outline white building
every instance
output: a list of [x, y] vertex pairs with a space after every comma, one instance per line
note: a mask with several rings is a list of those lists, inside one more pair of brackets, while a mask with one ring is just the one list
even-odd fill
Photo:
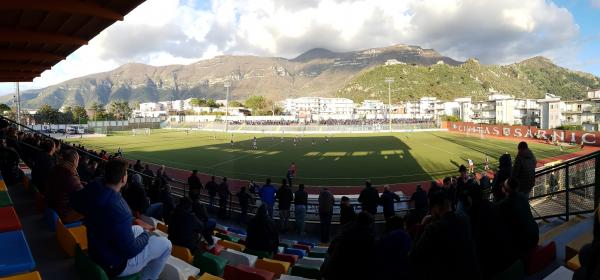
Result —
[[552, 129], [557, 127], [562, 124], [562, 111], [561, 109], [565, 107], [565, 103], [560, 100], [560, 98], [550, 94], [546, 94], [545, 98], [537, 101], [540, 107], [540, 129]]
[[475, 122], [481, 123], [496, 124], [523, 125], [537, 125], [539, 122], [540, 108], [536, 99], [518, 99], [513, 96], [504, 94], [493, 94], [488, 97], [488, 100], [476, 102], [472, 108], [473, 114], [469, 117]]
[[302, 97], [300, 98], [292, 98], [284, 100], [284, 112], [296, 116], [303, 118], [313, 117], [313, 115], [322, 117], [345, 116], [353, 117], [355, 105], [352, 100], [345, 98], [333, 98], [311, 97]]

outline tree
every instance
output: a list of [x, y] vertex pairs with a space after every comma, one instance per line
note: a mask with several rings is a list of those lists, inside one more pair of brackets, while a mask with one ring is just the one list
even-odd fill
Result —
[[255, 114], [264, 110], [268, 105], [268, 103], [266, 99], [262, 96], [253, 95], [248, 98], [245, 102], [246, 107], [252, 110], [254, 114]]
[[130, 117], [132, 112], [132, 109], [126, 101], [115, 101], [110, 104], [110, 107], [109, 112], [113, 114], [117, 119], [121, 120], [126, 119]]
[[74, 121], [78, 122], [79, 123], [87, 123], [88, 119], [88, 117], [87, 112], [85, 108], [81, 106], [76, 106], [72, 108], [71, 113], [72, 111]]
[[213, 99], [208, 99], [206, 103], [207, 106], [213, 108], [219, 108], [220, 106], [220, 105], [216, 103], [217, 102]]
[[240, 102], [236, 100], [231, 101], [229, 103], [229, 107], [245, 107], [243, 106], [245, 105]]
[[0, 104], [0, 113], [2, 113], [6, 111], [11, 111], [11, 109], [8, 105], [1, 103]]
[[37, 123], [57, 123], [58, 121], [59, 116], [60, 112], [56, 109], [46, 104], [43, 104], [38, 110], [35, 118]]
[[200, 100], [197, 98], [191, 98], [190, 101], [190, 105], [193, 107], [199, 107], [200, 105]]
[[94, 120], [104, 120], [106, 117], [106, 111], [104, 107], [104, 105], [102, 105], [96, 102], [95, 102], [91, 105], [90, 109], [93, 113], [93, 116]]

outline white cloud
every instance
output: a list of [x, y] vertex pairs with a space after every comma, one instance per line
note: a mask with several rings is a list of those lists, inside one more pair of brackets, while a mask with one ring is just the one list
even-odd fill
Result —
[[[552, 57], [560, 57], [575, 51], [579, 28], [569, 11], [545, 0], [498, 0], [492, 1], [470, 0], [408, 0], [404, 1], [370, 0], [214, 0], [208, 5], [188, 0], [149, 0], [126, 16], [124, 21], [114, 24], [81, 49], [34, 81], [31, 86], [40, 87], [78, 76], [111, 69], [126, 62], [140, 62], [155, 65], [186, 63], [223, 54], [247, 54], [271, 56], [294, 57], [312, 48], [320, 47], [338, 51], [344, 51], [406, 43], [435, 49], [443, 54], [458, 59], [476, 57], [487, 63], [505, 63], [540, 54]], [[589, 0], [599, 5], [600, 0]]]
[[600, 0], [590, 0], [591, 5], [596, 8], [600, 8]]

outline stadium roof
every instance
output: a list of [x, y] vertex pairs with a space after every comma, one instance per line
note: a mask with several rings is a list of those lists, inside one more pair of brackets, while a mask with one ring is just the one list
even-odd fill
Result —
[[124, 16], [145, 0], [12, 0], [2, 1], [0, 3], [0, 82], [31, 81], [75, 51], [113, 23], [122, 20]]

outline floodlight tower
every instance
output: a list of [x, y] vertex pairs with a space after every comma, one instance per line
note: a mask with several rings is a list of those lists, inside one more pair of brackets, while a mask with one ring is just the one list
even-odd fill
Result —
[[389, 129], [390, 133], [392, 131], [392, 127], [391, 110], [392, 112], [391, 103], [391, 83], [395, 82], [393, 77], [387, 77], [386, 76], [385, 81], [388, 85], [388, 113]]
[[229, 89], [231, 85], [231, 82], [227, 80], [227, 81], [224, 82], [224, 86], [226, 89], [226, 104], [225, 121], [226, 121], [225, 132], [229, 131], [228, 130], [228, 105]]

